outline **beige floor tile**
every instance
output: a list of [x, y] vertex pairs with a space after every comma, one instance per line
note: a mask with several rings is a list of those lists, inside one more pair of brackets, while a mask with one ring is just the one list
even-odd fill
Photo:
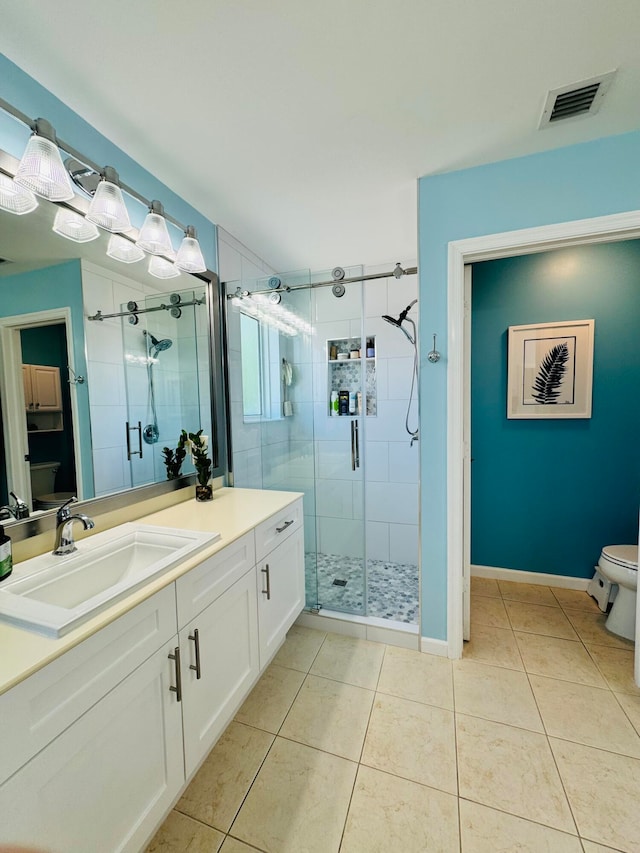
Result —
[[586, 644], [596, 644], [626, 649], [634, 649], [634, 643], [616, 635], [607, 630], [605, 625], [608, 615], [599, 611], [595, 612], [575, 610], [565, 610], [566, 615], [577, 632], [581, 640]]
[[432, 706], [377, 693], [368, 729], [361, 762], [367, 765], [422, 784], [431, 786], [450, 793], [457, 793], [455, 750], [454, 716], [452, 712]]
[[501, 594], [499, 589], [497, 580], [490, 578], [475, 576], [470, 577], [470, 589], [472, 597], [476, 595], [489, 596], [499, 598], [501, 598]]
[[505, 600], [514, 600], [538, 605], [559, 606], [549, 587], [541, 585], [506, 581], [498, 581], [499, 588], [502, 595]]
[[326, 636], [324, 632], [301, 626], [293, 625], [287, 634], [286, 640], [276, 655], [273, 662], [277, 665], [301, 671], [308, 672]]
[[375, 695], [374, 691], [327, 679], [308, 675], [280, 731], [281, 736], [355, 761], [359, 760]]
[[634, 679], [634, 651], [590, 644], [588, 650], [612, 690], [616, 692], [640, 695], [640, 689], [636, 685]]
[[232, 827], [232, 835], [261, 849], [282, 853], [333, 853], [338, 850], [357, 770], [357, 764], [327, 753], [281, 738], [277, 738], [252, 787]]
[[620, 693], [616, 693], [615, 696], [618, 701], [637, 732], [640, 734], [640, 695], [635, 695]]
[[548, 735], [635, 757], [640, 759], [640, 739], [610, 690], [530, 675], [530, 680], [546, 730]]
[[526, 671], [530, 673], [605, 688], [605, 682], [583, 645], [579, 642], [534, 634], [514, 632]]
[[472, 595], [470, 603], [470, 612], [472, 629], [478, 625], [483, 625], [492, 627], [511, 628], [507, 615], [503, 601], [501, 598], [476, 595]]
[[463, 853], [497, 853], [497, 851], [511, 851], [519, 853], [582, 853], [582, 847], [578, 838], [551, 828], [469, 801], [460, 799], [460, 822]]
[[224, 839], [224, 834], [218, 831], [176, 811], [172, 811], [160, 828], [146, 849], [145, 853], [217, 853]]
[[459, 849], [457, 797], [367, 767], [360, 766], [346, 824], [341, 853], [389, 853], [395, 851], [406, 853], [450, 853]]
[[595, 600], [585, 591], [560, 588], [553, 587], [552, 593], [562, 608], [567, 609], [589, 611], [599, 613], [601, 612]]
[[235, 720], [275, 734], [278, 732], [305, 678], [304, 673], [290, 669], [271, 664], [260, 679], [237, 713]]
[[220, 850], [220, 853], [254, 853], [258, 849], [230, 836], [227, 836]]
[[375, 689], [377, 684], [385, 649], [383, 644], [368, 641], [334, 634], [328, 634], [310, 670], [312, 674], [370, 689]]
[[520, 631], [567, 639], [578, 640], [578, 635], [564, 613], [560, 608], [533, 604], [516, 601], [506, 601], [505, 605], [509, 618], [511, 626], [515, 631]]
[[580, 835], [593, 841], [631, 853], [638, 853], [640, 837], [640, 760], [607, 752], [590, 747], [552, 738], [550, 741], [558, 766], [578, 827]]
[[487, 665], [470, 660], [463, 660], [454, 662], [455, 708], [457, 712], [487, 719], [540, 732], [544, 731], [528, 678], [525, 673]]
[[524, 668], [513, 632], [510, 630], [485, 626], [474, 626], [471, 631], [471, 640], [464, 644], [463, 657], [492, 665], [523, 671]]
[[274, 739], [272, 735], [254, 728], [232, 722], [208, 756], [176, 806], [177, 810], [202, 822], [227, 832]]
[[459, 788], [460, 796], [575, 835], [575, 827], [547, 739], [544, 735], [456, 713]]
[[453, 696], [452, 665], [449, 659], [389, 645], [386, 650], [377, 689], [380, 692], [453, 710]]
[[602, 846], [602, 845], [583, 839], [582, 841], [584, 853], [618, 853], [614, 848]]

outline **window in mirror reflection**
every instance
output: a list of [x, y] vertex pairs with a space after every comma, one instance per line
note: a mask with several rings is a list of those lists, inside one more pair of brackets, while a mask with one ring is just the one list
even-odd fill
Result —
[[278, 419], [281, 415], [282, 394], [280, 382], [280, 337], [277, 329], [260, 323], [257, 318], [240, 311], [241, 363], [242, 373], [243, 417], [245, 422], [268, 419]]

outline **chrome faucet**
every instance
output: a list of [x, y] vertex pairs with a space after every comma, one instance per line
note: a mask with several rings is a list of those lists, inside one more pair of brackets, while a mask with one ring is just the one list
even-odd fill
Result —
[[77, 497], [73, 496], [57, 510], [56, 517], [56, 536], [54, 549], [52, 553], [55, 555], [64, 555], [72, 553], [77, 550], [73, 535], [73, 525], [74, 521], [78, 521], [82, 523], [85, 531], [94, 527], [94, 520], [82, 513], [78, 513], [72, 514], [68, 504], [77, 502]]
[[20, 520], [29, 517], [29, 509], [26, 503], [11, 490], [10, 495], [15, 501], [15, 506], [8, 505], [0, 507], [0, 517], [6, 518], [6, 513], [8, 513], [17, 520]]

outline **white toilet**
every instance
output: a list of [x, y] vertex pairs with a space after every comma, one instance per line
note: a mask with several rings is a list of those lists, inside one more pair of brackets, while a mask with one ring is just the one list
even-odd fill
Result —
[[597, 571], [612, 584], [617, 585], [617, 591], [606, 624], [608, 630], [631, 641], [635, 641], [636, 612], [636, 598], [638, 582], [638, 545], [608, 545], [603, 548], [598, 562]]
[[44, 510], [59, 507], [74, 496], [74, 492], [55, 492], [55, 479], [60, 466], [60, 462], [52, 461], [50, 462], [35, 463], [30, 465], [30, 474], [33, 506], [34, 510]]

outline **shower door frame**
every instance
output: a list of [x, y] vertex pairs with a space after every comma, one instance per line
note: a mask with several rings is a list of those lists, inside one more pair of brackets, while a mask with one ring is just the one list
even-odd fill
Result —
[[[580, 245], [640, 238], [640, 210], [618, 214], [571, 221], [450, 242], [448, 250], [448, 305], [447, 443], [447, 653], [449, 658], [458, 659], [463, 655], [465, 589], [463, 571], [469, 536], [465, 523], [465, 514], [470, 511], [469, 477], [464, 474], [470, 467], [470, 448], [465, 442], [465, 420], [470, 402], [464, 374], [470, 368], [470, 306], [465, 299], [465, 267], [474, 263]], [[640, 619], [637, 619], [636, 635], [635, 682], [640, 686]], [[640, 594], [637, 600], [640, 611]]]

